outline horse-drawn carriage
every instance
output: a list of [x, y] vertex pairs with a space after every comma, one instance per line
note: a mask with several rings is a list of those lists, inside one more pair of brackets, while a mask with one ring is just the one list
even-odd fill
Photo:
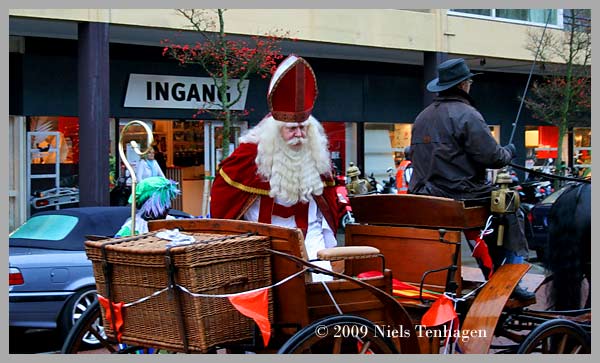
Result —
[[[487, 282], [466, 281], [461, 275], [461, 237], [462, 230], [483, 227], [489, 208], [443, 198], [408, 195], [367, 195], [353, 198], [352, 204], [357, 223], [348, 225], [345, 231], [345, 246], [320, 251], [317, 258], [330, 261], [336, 266], [343, 260], [343, 273], [326, 270], [315, 261], [308, 261], [301, 231], [253, 222], [209, 219], [150, 221], [150, 233], [126, 238], [86, 241], [86, 250], [93, 263], [101, 303], [96, 304], [79, 319], [63, 346], [62, 353], [94, 352], [129, 353], [141, 352], [170, 353], [250, 352], [263, 353], [482, 353], [497, 351], [512, 353], [590, 353], [590, 316], [571, 316], [549, 312], [529, 311], [525, 305], [509, 298], [511, 293], [530, 266], [521, 264], [501, 266]], [[500, 347], [494, 342], [497, 336], [510, 342]]]

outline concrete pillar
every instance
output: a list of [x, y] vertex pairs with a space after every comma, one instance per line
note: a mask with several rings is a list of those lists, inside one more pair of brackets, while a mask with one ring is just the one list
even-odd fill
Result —
[[423, 85], [423, 107], [429, 106], [433, 100], [436, 95], [437, 94], [427, 91], [426, 87], [427, 83], [437, 77], [437, 65], [443, 62], [448, 59], [447, 53], [433, 52], [424, 52], [424, 69], [423, 76], [424, 74]]

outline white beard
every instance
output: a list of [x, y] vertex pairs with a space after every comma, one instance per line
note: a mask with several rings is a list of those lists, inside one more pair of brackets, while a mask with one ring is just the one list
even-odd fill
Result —
[[305, 143], [297, 151], [293, 150], [282, 141], [279, 150], [274, 154], [270, 180], [270, 196], [277, 199], [286, 204], [291, 205], [300, 201], [306, 203], [313, 199], [312, 195], [321, 195], [323, 191], [323, 183], [321, 179], [314, 160], [310, 156]]
[[298, 202], [308, 202], [313, 199], [313, 195], [321, 195], [324, 187], [320, 175], [331, 173], [330, 155], [328, 150], [327, 139], [321, 125], [311, 116], [308, 122], [306, 138], [301, 146], [296, 146], [297, 151], [288, 146], [281, 136], [280, 129], [283, 123], [268, 116], [247, 135], [240, 140], [244, 142], [258, 142], [258, 151], [256, 159], [259, 174], [271, 183], [270, 197], [276, 198], [278, 202], [287, 205], [292, 205]]

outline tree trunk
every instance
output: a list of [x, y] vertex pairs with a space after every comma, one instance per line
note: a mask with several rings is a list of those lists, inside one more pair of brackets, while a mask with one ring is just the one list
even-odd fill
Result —
[[224, 24], [223, 9], [218, 9], [219, 25], [219, 40], [224, 56], [223, 55], [224, 62], [222, 66], [222, 76], [219, 89], [221, 99], [221, 103], [223, 106], [223, 117], [222, 144], [222, 158], [224, 159], [229, 155], [229, 151], [231, 122], [231, 112], [229, 102], [227, 98], [228, 74], [228, 60], [227, 47], [224, 40], [225, 35], [224, 30]]

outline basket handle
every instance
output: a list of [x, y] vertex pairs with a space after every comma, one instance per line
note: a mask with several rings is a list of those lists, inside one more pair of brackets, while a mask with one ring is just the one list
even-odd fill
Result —
[[238, 275], [231, 278], [229, 282], [224, 285], [224, 287], [234, 286], [235, 285], [246, 284], [248, 281], [249, 280], [247, 276], [242, 275]]

